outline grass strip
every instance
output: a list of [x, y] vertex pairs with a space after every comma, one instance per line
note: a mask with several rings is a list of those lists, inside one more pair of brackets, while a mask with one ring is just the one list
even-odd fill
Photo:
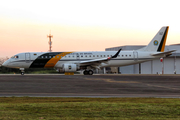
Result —
[[41, 98], [29, 97], [0, 97], [0, 120], [28, 120], [37, 120], [41, 119], [52, 120], [58, 119], [67, 120], [95, 120], [108, 120], [117, 119], [128, 120], [135, 119], [133, 120], [150, 119], [163, 119], [161, 120], [168, 119], [173, 120], [180, 119], [180, 99], [176, 98], [49, 98], [45, 98], [39, 97]]

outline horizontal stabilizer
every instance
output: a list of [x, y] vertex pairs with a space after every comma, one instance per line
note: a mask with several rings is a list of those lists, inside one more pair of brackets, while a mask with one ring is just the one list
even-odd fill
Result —
[[172, 50], [170, 51], [162, 52], [154, 54], [151, 55], [153, 56], [158, 56], [171, 54], [173, 52], [177, 50]]

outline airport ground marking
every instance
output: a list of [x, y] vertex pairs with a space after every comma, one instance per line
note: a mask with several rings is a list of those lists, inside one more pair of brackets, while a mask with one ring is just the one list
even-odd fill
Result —
[[174, 90], [180, 90], [179, 88], [173, 88], [164, 86], [156, 85], [146, 84], [147, 86], [156, 87], [169, 89]]
[[[96, 80], [102, 80], [106, 82], [119, 83], [140, 83], [136, 81], [116, 81], [112, 79], [106, 79], [102, 78], [104, 79], [100, 78], [102, 79], [100, 79], [97, 78], [92, 80]], [[84, 78], [87, 80], [91, 80], [93, 79], [91, 78]]]

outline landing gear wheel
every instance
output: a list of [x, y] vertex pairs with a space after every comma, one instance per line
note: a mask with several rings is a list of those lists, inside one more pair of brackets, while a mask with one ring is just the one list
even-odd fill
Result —
[[93, 71], [91, 70], [88, 71], [89, 75], [93, 75]]
[[19, 68], [20, 72], [21, 70], [21, 75], [24, 75], [25, 69], [26, 68]]
[[86, 69], [83, 73], [84, 75], [88, 75], [88, 71]]
[[87, 71], [89, 70], [86, 70], [82, 73], [85, 75], [93, 75], [93, 71], [91, 70]]

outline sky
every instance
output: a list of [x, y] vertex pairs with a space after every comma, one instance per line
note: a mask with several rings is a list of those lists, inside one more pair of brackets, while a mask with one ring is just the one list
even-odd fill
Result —
[[166, 44], [167, 45], [180, 43], [180, 20], [179, 13], [180, 9], [178, 0], [0, 0], [0, 57], [10, 57], [18, 53], [25, 52], [48, 52], [49, 47], [47, 35], [51, 33], [53, 35], [52, 42], [52, 52], [71, 51], [103, 51], [107, 48], [128, 45], [147, 45], [159, 30], [163, 26], [169, 26], [169, 31]]

